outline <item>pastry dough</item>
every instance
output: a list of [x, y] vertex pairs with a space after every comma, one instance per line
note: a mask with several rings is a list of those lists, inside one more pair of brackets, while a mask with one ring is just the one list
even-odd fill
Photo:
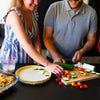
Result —
[[14, 77], [12, 76], [8, 76], [4, 74], [0, 73], [0, 89], [4, 87], [14, 81]]

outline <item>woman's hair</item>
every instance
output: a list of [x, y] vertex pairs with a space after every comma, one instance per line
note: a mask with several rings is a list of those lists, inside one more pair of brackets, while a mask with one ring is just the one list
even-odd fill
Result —
[[22, 7], [23, 3], [23, 0], [11, 0], [8, 10], [9, 9], [13, 7], [18, 8]]

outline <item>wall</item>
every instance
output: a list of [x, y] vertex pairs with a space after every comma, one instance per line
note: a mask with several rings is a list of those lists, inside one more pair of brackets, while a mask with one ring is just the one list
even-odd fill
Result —
[[0, 0], [0, 24], [4, 23], [2, 19], [8, 7], [11, 0]]
[[38, 23], [40, 36], [42, 45], [42, 48], [45, 49], [45, 47], [43, 43], [43, 23], [46, 12], [51, 3], [58, 1], [62, 1], [60, 0], [40, 0], [40, 2], [38, 6], [38, 10], [37, 8], [39, 16]]

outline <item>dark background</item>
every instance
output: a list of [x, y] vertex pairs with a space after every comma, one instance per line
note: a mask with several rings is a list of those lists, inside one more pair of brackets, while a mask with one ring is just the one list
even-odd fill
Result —
[[60, 0], [40, 0], [40, 3], [39, 3], [37, 11], [38, 11], [39, 16], [38, 23], [40, 36], [41, 41], [42, 45], [42, 48], [45, 49], [45, 47], [43, 43], [43, 23], [46, 12], [51, 3], [58, 1], [62, 1]]
[[0, 24], [0, 48], [1, 48], [4, 37], [4, 25], [2, 24]]

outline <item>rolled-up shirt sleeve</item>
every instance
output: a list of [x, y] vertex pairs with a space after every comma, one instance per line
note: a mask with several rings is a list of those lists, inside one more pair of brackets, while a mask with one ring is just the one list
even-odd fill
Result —
[[48, 9], [45, 16], [44, 21], [44, 25], [51, 27], [54, 27], [54, 23], [55, 15], [54, 5], [52, 4]]
[[97, 15], [95, 10], [94, 12], [92, 12], [90, 20], [90, 25], [88, 34], [89, 33], [90, 34], [91, 33], [95, 33], [97, 30]]

